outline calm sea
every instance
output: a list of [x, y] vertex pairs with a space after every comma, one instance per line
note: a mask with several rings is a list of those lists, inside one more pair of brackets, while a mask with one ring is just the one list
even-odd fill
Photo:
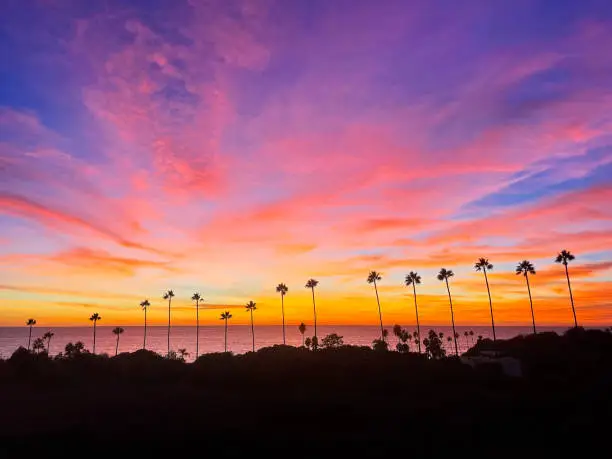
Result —
[[[320, 339], [331, 332], [343, 336], [345, 344], [370, 346], [373, 340], [379, 336], [380, 330], [378, 326], [322, 326], [317, 327]], [[87, 349], [91, 350], [93, 339], [93, 327], [57, 327], [52, 329], [55, 334], [51, 341], [50, 354], [55, 355], [63, 350], [67, 342], [82, 341]], [[0, 357], [6, 359], [20, 346], [28, 347], [28, 327], [0, 327]], [[223, 352], [224, 346], [224, 326], [200, 327], [200, 353]], [[176, 326], [171, 328], [171, 348], [175, 350], [185, 348], [189, 353], [188, 361], [195, 357], [195, 327], [187, 326]], [[250, 351], [252, 346], [250, 326], [230, 326], [228, 330], [228, 350], [234, 353], [244, 353]], [[256, 349], [282, 343], [282, 329], [278, 326], [255, 326], [255, 339]], [[124, 327], [125, 332], [120, 336], [119, 352], [135, 351], [142, 348], [144, 327]], [[458, 342], [460, 352], [467, 350], [477, 339], [478, 335], [491, 338], [491, 327], [474, 326], [472, 327], [457, 327], [457, 331], [460, 335]], [[167, 327], [151, 326], [147, 330], [147, 348], [162, 354], [167, 352]], [[116, 336], [112, 334], [113, 327], [97, 326], [96, 353], [115, 354]], [[514, 326], [496, 327], [497, 337], [504, 339], [531, 332], [531, 327]], [[288, 345], [300, 346], [303, 340], [296, 326], [288, 326], [286, 330]], [[444, 344], [449, 352], [453, 350], [452, 343], [446, 342], [446, 336], [451, 336], [451, 327], [421, 326], [423, 336], [430, 328], [445, 334]], [[47, 328], [33, 327], [32, 340], [46, 332]], [[562, 333], [567, 329], [560, 327], [541, 327], [538, 331], [552, 331]], [[397, 341], [390, 331], [389, 341], [394, 349]], [[464, 331], [474, 331], [474, 336], [464, 337]], [[310, 326], [305, 336], [314, 334]]]

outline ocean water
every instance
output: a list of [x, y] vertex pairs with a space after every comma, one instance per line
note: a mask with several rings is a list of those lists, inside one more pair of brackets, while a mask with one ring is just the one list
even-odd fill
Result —
[[[343, 336], [345, 344], [370, 346], [373, 340], [380, 336], [380, 328], [376, 326], [323, 326], [317, 326], [319, 339], [331, 333], [336, 333]], [[51, 341], [50, 354], [55, 355], [62, 351], [68, 342], [82, 341], [91, 352], [93, 341], [93, 327], [57, 327], [50, 330], [55, 334]], [[6, 359], [20, 346], [28, 347], [28, 327], [0, 327], [0, 357]], [[224, 352], [224, 326], [201, 326], [200, 331], [199, 353]], [[174, 351], [184, 347], [189, 354], [188, 360], [193, 360], [195, 355], [196, 328], [191, 326], [176, 326], [171, 328], [171, 347]], [[228, 329], [228, 351], [235, 353], [251, 352], [252, 342], [250, 326], [230, 325]], [[478, 336], [491, 337], [491, 328], [483, 326], [455, 327], [460, 336], [458, 340], [459, 351], [464, 352], [476, 342]], [[144, 326], [128, 326], [120, 337], [119, 352], [131, 352], [142, 348]], [[269, 326], [255, 326], [255, 341], [256, 349], [282, 343], [282, 327]], [[147, 329], [147, 349], [163, 354], [167, 353], [167, 327], [150, 325]], [[96, 353], [115, 354], [116, 336], [111, 333], [114, 327], [98, 326], [96, 336]], [[506, 339], [522, 334], [529, 334], [533, 330], [528, 326], [500, 326], [495, 329], [498, 338]], [[451, 327], [433, 326], [422, 325], [420, 330], [424, 336], [431, 329], [445, 333], [444, 344], [449, 354], [454, 351], [453, 343], [445, 341], [447, 336], [452, 336]], [[302, 342], [302, 337], [296, 326], [286, 326], [286, 340], [288, 345], [299, 346]], [[43, 335], [49, 328], [33, 327], [32, 340]], [[537, 332], [550, 331], [562, 333], [568, 328], [558, 327], [540, 327]], [[397, 340], [389, 328], [389, 342], [394, 350]], [[464, 337], [464, 331], [474, 331], [473, 336]], [[309, 327], [305, 336], [312, 336], [313, 330]], [[416, 351], [416, 347], [413, 342], [410, 349]], [[408, 326], [407, 328], [411, 333], [415, 328]]]

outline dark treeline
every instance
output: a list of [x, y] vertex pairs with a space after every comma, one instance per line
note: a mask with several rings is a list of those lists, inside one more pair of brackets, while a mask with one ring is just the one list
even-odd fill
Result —
[[[280, 345], [241, 355], [226, 353], [201, 355], [193, 364], [166, 358], [145, 350], [109, 357], [86, 353], [81, 345], [71, 343], [60, 357], [49, 358], [45, 352], [33, 353], [21, 348], [7, 361], [0, 361], [0, 456], [48, 454], [90, 451], [97, 458], [102, 452], [124, 455], [131, 453], [193, 453], [206, 457], [268, 454], [275, 457], [371, 457], [392, 456], [439, 457], [446, 454], [461, 457], [548, 454], [603, 447], [607, 440], [600, 432], [608, 426], [612, 408], [612, 332], [575, 328], [560, 336], [554, 333], [521, 336], [508, 340], [479, 340], [467, 355], [497, 354], [520, 360], [523, 377], [508, 377], [496, 363], [467, 366], [459, 358], [377, 350], [366, 347], [343, 346], [336, 336], [325, 342], [328, 347], [316, 351]], [[428, 347], [439, 345], [438, 340], [428, 335]]]

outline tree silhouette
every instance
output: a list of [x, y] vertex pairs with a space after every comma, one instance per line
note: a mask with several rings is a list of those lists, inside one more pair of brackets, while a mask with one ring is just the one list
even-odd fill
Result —
[[146, 345], [147, 327], [147, 310], [150, 305], [150, 302], [146, 299], [141, 302], [140, 301], [140, 306], [144, 312], [144, 334], [143, 345], [143, 349], [146, 349]]
[[335, 333], [333, 333], [326, 336], [322, 339], [322, 347], [327, 349], [331, 349], [338, 348], [344, 345], [343, 336], [338, 335]]
[[32, 318], [31, 318], [27, 320], [26, 324], [29, 328], [28, 348], [29, 351], [31, 346], [32, 327], [36, 324], [36, 320]]
[[119, 355], [118, 354], [118, 350], [119, 342], [120, 335], [124, 333], [124, 329], [121, 327], [117, 327], [112, 330], [112, 333], [116, 335], [117, 339], [116, 340], [116, 349], [115, 356]]
[[97, 321], [101, 320], [101, 316], [97, 313], [95, 313], [88, 319], [93, 322], [93, 352], [95, 355], [96, 343], [96, 329]]
[[533, 329], [533, 333], [536, 334], [536, 329], [534, 312], [532, 298], [530, 289], [529, 278], [529, 274], [535, 275], [536, 273], [535, 269], [532, 263], [528, 260], [524, 260], [518, 264], [515, 271], [517, 275], [524, 275], [526, 281], [528, 292], [530, 304], [532, 319]]
[[[416, 272], [411, 271], [405, 278], [405, 285], [408, 286], [412, 285], [413, 289], [413, 293], [415, 309], [418, 336], [420, 336], [420, 327], [418, 309], [417, 303], [416, 288], [416, 284], [421, 284], [421, 276]], [[419, 338], [417, 341], [419, 354], [421, 352], [421, 342]]]
[[285, 325], [284, 302], [284, 297], [288, 291], [288, 287], [283, 283], [279, 283], [276, 288], [276, 292], [280, 293], [281, 297], [281, 304], [282, 322], [283, 344], [284, 345], [286, 345]]
[[47, 354], [49, 354], [50, 346], [50, 342], [52, 338], [54, 335], [54, 333], [50, 331], [47, 331], [47, 332], [43, 334], [42, 339], [47, 341]]
[[559, 252], [555, 260], [556, 263], [560, 263], [564, 265], [565, 269], [568, 287], [571, 303], [574, 321], [575, 327], [578, 327], [577, 319], [576, 314], [569, 276], [568, 267], [569, 262], [575, 259], [575, 256], [571, 252], [566, 250], [561, 250], [563, 251]]
[[469, 349], [469, 341], [468, 339], [469, 333], [468, 331], [464, 331], [464, 336], [466, 340], [466, 348]]
[[221, 314], [220, 319], [225, 321], [225, 342], [224, 351], [227, 352], [227, 345], [228, 325], [228, 320], [232, 318], [232, 314], [228, 311], [226, 311]]
[[425, 348], [426, 355], [431, 359], [438, 359], [443, 358], [446, 354], [443, 344], [442, 339], [442, 333], [438, 334], [433, 330], [429, 330], [428, 337], [424, 338], [423, 341]]
[[256, 307], [256, 303], [255, 303], [251, 300], [246, 306], [246, 310], [250, 312], [251, 327], [252, 335], [252, 351], [255, 352], [255, 343], [254, 330], [253, 311], [257, 309]]
[[189, 352], [185, 349], [187, 348], [181, 348], [179, 349], [178, 350], [178, 360], [185, 362], [186, 358], [189, 356]]
[[475, 331], [471, 330], [469, 332], [471, 344], [473, 345], [473, 340], [474, 332]]
[[305, 346], [304, 336], [307, 328], [305, 324], [302, 322], [298, 327], [298, 329], [302, 336], [302, 346]]
[[314, 317], [314, 336], [317, 336], [317, 321], [316, 310], [315, 295], [314, 290], [317, 286], [319, 282], [317, 280], [310, 278], [305, 285], [305, 288], [310, 288], [312, 292], [313, 309]]
[[495, 328], [493, 311], [492, 306], [492, 302], [488, 280], [487, 274], [487, 270], [492, 270], [493, 266], [487, 258], [479, 258], [477, 262], [475, 263], [474, 268], [478, 271], [483, 271], [485, 279], [488, 295], [490, 307], [491, 320], [492, 326], [493, 340], [496, 341], [496, 335]]
[[202, 299], [199, 293], [194, 293], [191, 299], [196, 302], [196, 357], [195, 355], [196, 360], [197, 360], [199, 353], [199, 303]]
[[39, 353], [44, 351], [45, 350], [45, 346], [43, 338], [39, 337], [34, 340], [33, 345], [32, 347], [34, 352], [38, 354]]
[[382, 317], [381, 309], [378, 292], [377, 290], [377, 286], [376, 282], [382, 279], [381, 274], [375, 271], [372, 271], [368, 274], [367, 281], [369, 284], [373, 284], [375, 289], [376, 297], [378, 308], [380, 324], [381, 334], [381, 340], [384, 340], [383, 324]]
[[453, 329], [454, 341], [456, 355], [458, 356], [457, 334], [455, 330], [454, 315], [452, 301], [448, 279], [454, 276], [453, 270], [447, 270], [443, 267], [438, 274], [437, 279], [441, 281], [445, 281], [447, 288], [449, 299], [451, 313], [452, 329]]
[[171, 303], [172, 299], [175, 295], [173, 291], [174, 290], [169, 290], [163, 295], [163, 299], [168, 300], [168, 320], [167, 347], [168, 355], [170, 352], [170, 342], [171, 320]]

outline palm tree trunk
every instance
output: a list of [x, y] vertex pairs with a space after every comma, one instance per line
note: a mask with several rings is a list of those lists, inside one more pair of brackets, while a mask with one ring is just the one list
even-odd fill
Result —
[[147, 326], [147, 310], [145, 306], [144, 311], [144, 333], [143, 346], [143, 350], [146, 349], [146, 344]]
[[281, 293], [281, 301], [282, 319], [282, 323], [283, 341], [283, 345], [286, 345], [285, 325], [284, 305], [284, 294]]
[[170, 355], [170, 344], [171, 316], [171, 298], [169, 298], [168, 317], [168, 332], [167, 343], [168, 355]]
[[315, 298], [314, 287], [311, 287], [312, 293], [313, 306], [314, 320], [314, 336], [317, 337], [317, 324], [316, 307]]
[[224, 352], [227, 352], [227, 340], [228, 326], [228, 322], [226, 318], [225, 320], [225, 339]]
[[419, 353], [421, 353], [421, 349], [420, 328], [418, 310], [416, 292], [415, 284], [413, 281], [413, 287], [414, 299], [416, 318], [417, 327], [418, 339], [418, 347]]
[[96, 321], [94, 321], [93, 328], [93, 354], [95, 354], [96, 342]]
[[567, 262], [565, 265], [566, 275], [568, 286], [570, 297], [573, 315], [574, 320], [576, 329], [578, 327], [577, 320], [574, 303], [571, 287]]
[[302, 347], [306, 346], [305, 345], [305, 341], [304, 343], [305, 337], [304, 333], [302, 333]]
[[448, 282], [448, 279], [446, 279], [446, 282], [449, 299], [451, 313], [451, 317], [453, 333], [453, 337], [456, 355], [458, 356], [458, 348], [455, 329], [454, 316], [452, 301], [450, 290]]
[[253, 314], [253, 310], [250, 311], [251, 316], [251, 320], [252, 338], [252, 351], [255, 352], [255, 346], [254, 329]]
[[534, 311], [533, 306], [532, 299], [529, 282], [527, 273], [525, 276], [527, 285], [531, 311], [533, 328], [533, 333], [536, 334], [536, 329]]
[[378, 296], [376, 281], [374, 281], [374, 284], [377, 302], [379, 315], [381, 334], [381, 341], [384, 341], [384, 337], [383, 324], [382, 317], [381, 308], [379, 300], [379, 294]]
[[115, 357], [116, 356], [118, 355], [119, 337], [119, 334], [117, 334], [116, 349]]
[[494, 319], [493, 311], [492, 306], [492, 302], [488, 280], [486, 269], [487, 268], [483, 268], [487, 289], [489, 299], [491, 318], [492, 326], [493, 340], [496, 341], [496, 337]]
[[31, 344], [32, 327], [32, 325], [30, 325], [29, 328], [29, 333], [28, 346], [28, 350], [30, 350]]
[[47, 343], [47, 353], [49, 356], [50, 348], [50, 342], [51, 338], [48, 338]]
[[196, 300], [196, 359], [197, 361], [199, 350], [199, 300]]

